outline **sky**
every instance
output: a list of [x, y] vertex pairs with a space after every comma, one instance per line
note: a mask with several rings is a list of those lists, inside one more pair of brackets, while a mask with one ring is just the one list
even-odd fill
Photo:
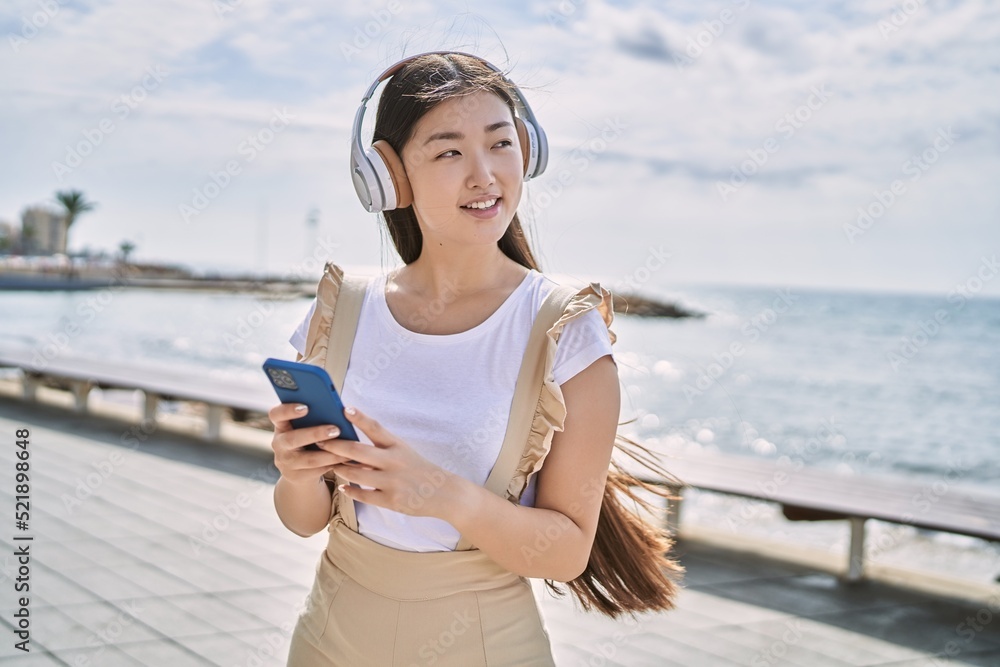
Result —
[[380, 71], [403, 57], [438, 48], [473, 52], [500, 66], [523, 90], [548, 136], [552, 153], [546, 173], [527, 184], [520, 208], [543, 271], [661, 289], [689, 284], [797, 287], [836, 290], [946, 294], [962, 287], [973, 294], [1000, 296], [1000, 93], [1000, 4], [991, 2], [640, 2], [596, 0], [537, 2], [251, 2], [247, 0], [202, 0], [162, 2], [15, 0], [0, 7], [0, 220], [16, 224], [27, 206], [52, 205], [57, 190], [78, 189], [98, 205], [71, 228], [70, 250], [115, 250], [124, 239], [135, 244], [134, 260], [175, 263], [202, 270], [303, 273], [317, 256], [346, 266], [398, 264], [392, 245], [358, 201], [349, 176], [350, 124], [364, 92]]

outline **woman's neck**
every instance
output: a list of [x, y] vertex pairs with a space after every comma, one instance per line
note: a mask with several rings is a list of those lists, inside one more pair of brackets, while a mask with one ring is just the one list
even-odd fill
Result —
[[509, 258], [497, 248], [488, 253], [468, 253], [460, 257], [436, 257], [425, 248], [418, 259], [395, 272], [390, 278], [398, 286], [403, 286], [417, 295], [428, 300], [439, 299], [457, 299], [501, 288], [520, 281], [529, 270]]

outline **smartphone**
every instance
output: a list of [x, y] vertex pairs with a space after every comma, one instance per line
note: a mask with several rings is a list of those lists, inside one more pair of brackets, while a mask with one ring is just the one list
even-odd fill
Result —
[[[319, 366], [304, 363], [269, 358], [263, 363], [263, 368], [279, 398], [281, 403], [301, 403], [309, 406], [305, 416], [290, 420], [294, 429], [329, 424], [336, 425], [341, 431], [339, 438], [358, 441], [359, 439], [353, 426], [344, 415], [344, 406], [327, 372]], [[304, 449], [319, 450], [318, 445], [310, 444]]]

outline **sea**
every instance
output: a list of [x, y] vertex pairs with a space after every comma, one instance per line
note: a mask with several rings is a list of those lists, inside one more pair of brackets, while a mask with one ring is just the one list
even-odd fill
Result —
[[[938, 489], [942, 484], [1000, 495], [1000, 298], [967, 292], [935, 295], [840, 291], [811, 288], [665, 284], [654, 278], [639, 287], [641, 293], [705, 315], [681, 319], [645, 318], [617, 312], [612, 326], [622, 394], [621, 433], [664, 453], [668, 470], [670, 456], [694, 451], [793, 460], [840, 475], [892, 474]], [[309, 309], [309, 297], [112, 287], [104, 290], [71, 292], [0, 292], [0, 348], [32, 349], [43, 357], [106, 359], [142, 367], [188, 371], [192, 382], [207, 377], [266, 384], [260, 365], [266, 357], [295, 358], [287, 339]], [[845, 522], [789, 522], [770, 504], [703, 492], [686, 498], [683, 519], [719, 530], [846, 555], [848, 532]], [[891, 531], [893, 547], [877, 551], [878, 562], [991, 582], [1000, 574], [1000, 546], [975, 539], [870, 522], [870, 542]], [[754, 521], [727, 522], [734, 513], [745, 512], [752, 505]], [[615, 289], [613, 278], [586, 277]]]

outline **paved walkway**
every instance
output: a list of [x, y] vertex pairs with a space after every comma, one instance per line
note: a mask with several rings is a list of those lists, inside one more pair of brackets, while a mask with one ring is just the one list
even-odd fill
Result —
[[[309, 588], [326, 533], [302, 540], [285, 529], [274, 513], [271, 494], [276, 473], [267, 452], [204, 443], [164, 432], [145, 434], [138, 426], [0, 398], [1, 492], [7, 528], [0, 530], [1, 665], [72, 665], [82, 667], [220, 665], [228, 667], [284, 665], [290, 629]], [[569, 598], [555, 599], [538, 587], [559, 666], [833, 666], [1000, 665], [1000, 609], [932, 597], [873, 583], [847, 587], [828, 574], [684, 541], [678, 547], [689, 573], [678, 611], [619, 623], [577, 611]], [[18, 576], [13, 535], [30, 535], [30, 655], [14, 650], [14, 580]], [[30, 428], [31, 529], [23, 533], [13, 528], [15, 429]], [[953, 660], [932, 658], [952, 648]]]

